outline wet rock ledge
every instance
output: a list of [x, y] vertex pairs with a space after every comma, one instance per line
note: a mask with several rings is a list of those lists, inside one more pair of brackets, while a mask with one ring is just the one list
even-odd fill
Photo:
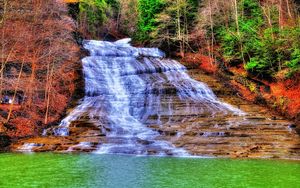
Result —
[[[171, 123], [167, 123], [163, 125], [149, 124], [147, 126], [152, 129], [157, 131], [160, 135], [157, 139], [162, 140], [166, 140], [178, 147], [182, 147], [192, 155], [211, 157], [242, 158], [271, 158], [300, 160], [300, 138], [293, 123], [277, 115], [272, 113], [267, 109], [258, 105], [254, 105], [238, 97], [237, 93], [214, 78], [203, 73], [197, 69], [189, 69], [189, 75], [195, 79], [206, 83], [210, 86], [221, 100], [227, 102], [247, 113], [245, 116], [234, 115], [230, 114], [226, 115], [222, 114], [206, 114], [186, 116], [182, 116], [178, 114], [170, 116], [161, 116], [161, 121], [166, 121], [172, 119]], [[20, 141], [12, 146], [12, 151], [27, 151], [33, 147], [33, 151], [40, 152], [50, 151], [57, 152], [91, 152], [96, 150], [98, 145], [109, 142], [105, 136], [105, 132], [110, 131], [110, 127], [99, 127], [90, 122], [88, 118], [75, 121], [70, 126], [70, 136], [62, 137], [56, 137], [49, 135], [45, 137], [41, 137], [26, 139]], [[147, 146], [147, 141], [140, 141]], [[117, 138], [114, 142], [120, 142]]]

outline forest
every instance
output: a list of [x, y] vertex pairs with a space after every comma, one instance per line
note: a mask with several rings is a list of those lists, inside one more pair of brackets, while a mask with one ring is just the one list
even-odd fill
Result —
[[155, 0], [151, 1], [145, 0], [126, 0], [122, 1], [112, 0], [84, 0], [70, 10], [80, 23], [79, 31], [87, 38], [108, 38], [112, 36], [118, 38], [126, 36], [134, 39], [135, 46], [150, 46], [159, 47], [167, 52], [171, 57], [176, 57], [189, 64], [198, 64], [203, 69], [211, 73], [217, 72], [226, 77], [223, 73], [230, 72], [230, 82], [246, 99], [269, 106], [291, 117], [299, 118], [300, 102], [299, 97], [300, 49], [300, 29], [299, 2], [291, 0], [205, 0], [201, 1], [195, 0]]
[[0, 1], [0, 28], [1, 38], [0, 43], [1, 47], [0, 56], [0, 97], [1, 101], [0, 114], [0, 131], [13, 138], [31, 136], [36, 134], [47, 125], [57, 122], [65, 111], [65, 107], [69, 104], [76, 88], [74, 80], [78, 79], [78, 70], [80, 66], [75, 64], [79, 59], [79, 48], [72, 35], [75, 26], [71, 19], [66, 16], [67, 12], [62, 4], [58, 4], [53, 1], [6, 1]]
[[[71, 105], [73, 99], [82, 97], [81, 67], [77, 63], [84, 53], [80, 49], [82, 39], [94, 39], [115, 40], [127, 37], [132, 38], [135, 46], [157, 47], [165, 51], [168, 55], [191, 67], [198, 67], [203, 70], [218, 77], [237, 91], [242, 98], [268, 107], [291, 119], [299, 120], [300, 102], [299, 80], [300, 76], [300, 25], [299, 2], [291, 0], [200, 0], [84, 0], [78, 1], [68, 0], [59, 3], [52, 1], [28, 1], [20, 2], [3, 0], [1, 4], [1, 20], [0, 24], [1, 40], [1, 83], [0, 92], [2, 104], [0, 130], [7, 132], [14, 137], [33, 135], [38, 134], [44, 128], [58, 123], [59, 119], [65, 115], [67, 107]], [[23, 41], [27, 41], [24, 49]]]
[[[299, 54], [300, 43], [298, 39], [300, 35], [299, 22], [299, 10], [296, 2], [289, 0], [246, 0], [240, 1], [236, 0], [228, 1], [217, 0], [217, 1], [178, 0], [174, 1], [166, 0], [155, 0], [151, 1], [143, 0], [127, 0], [123, 1], [111, 0], [99, 0], [93, 1], [88, 0], [79, 2], [78, 19], [82, 27], [89, 36], [93, 38], [102, 37], [104, 33], [109, 34], [119, 33], [133, 38], [137, 44], [144, 45], [157, 46], [167, 50], [170, 53], [184, 57], [186, 52], [196, 52], [206, 48], [206, 53], [217, 60], [224, 61], [229, 64], [235, 66], [242, 64], [247, 71], [262, 78], [275, 78], [278, 76], [289, 78], [299, 73]], [[84, 27], [86, 23], [89, 27]]]
[[231, 187], [297, 187], [300, 183], [300, 0], [0, 0], [0, 187], [67, 187], [124, 188]]

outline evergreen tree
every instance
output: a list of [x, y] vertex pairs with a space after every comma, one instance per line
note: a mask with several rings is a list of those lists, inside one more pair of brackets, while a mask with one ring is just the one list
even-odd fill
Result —
[[107, 19], [106, 14], [106, 10], [108, 9], [108, 5], [106, 1], [107, 0], [82, 0], [79, 5], [80, 13], [79, 20], [81, 27], [82, 28], [86, 28], [85, 30], [89, 33], [94, 37], [97, 37], [99, 33], [98, 32], [98, 28], [102, 26], [105, 20]]
[[139, 20], [138, 21], [138, 32], [137, 36], [136, 36], [138, 40], [143, 41], [150, 40], [150, 33], [156, 30], [157, 28], [157, 24], [156, 15], [160, 13], [161, 12], [164, 5], [163, 0], [139, 0], [138, 3]]

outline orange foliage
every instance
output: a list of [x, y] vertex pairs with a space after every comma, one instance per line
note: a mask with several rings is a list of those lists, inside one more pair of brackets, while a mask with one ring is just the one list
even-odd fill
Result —
[[243, 68], [243, 65], [239, 65], [235, 67], [230, 67], [230, 71], [235, 74], [238, 75], [247, 75], [247, 71]]
[[62, 0], [66, 3], [76, 3], [80, 1], [81, 0]]
[[[292, 79], [284, 80], [279, 80], [275, 82], [270, 82], [266, 80], [256, 79], [258, 78], [251, 78], [264, 84], [265, 85], [260, 87], [258, 93], [253, 93], [246, 87], [239, 83], [234, 80], [230, 81], [232, 86], [239, 91], [242, 96], [246, 99], [250, 101], [255, 101], [255, 97], [261, 96], [268, 101], [272, 108], [274, 108], [280, 112], [285, 114], [291, 118], [295, 118], [299, 117], [300, 111], [300, 84], [299, 77], [295, 76], [296, 79], [290, 80]], [[241, 67], [229, 67], [229, 70], [237, 76], [249, 76], [245, 70]], [[270, 87], [270, 92], [265, 91], [264, 87]]]
[[196, 64], [197, 65], [203, 70], [208, 73], [215, 73], [217, 70], [217, 65], [215, 63], [214, 59], [211, 58], [207, 56], [197, 53], [198, 54], [190, 53], [186, 53], [184, 57], [181, 61], [192, 64]]
[[19, 117], [14, 119], [10, 122], [12, 124], [9, 126], [13, 126], [14, 127], [9, 127], [9, 129], [12, 129], [8, 131], [8, 136], [13, 137], [20, 137], [33, 136], [35, 132], [35, 122], [31, 120], [26, 118]]
[[[75, 25], [71, 19], [67, 16], [67, 10], [64, 3], [58, 1], [46, 0], [21, 1], [13, 0], [8, 1], [8, 11], [3, 13], [5, 18], [3, 22], [0, 26], [1, 40], [0, 39], [1, 51], [0, 62], [2, 66], [7, 67], [11, 62], [18, 65], [20, 71], [23, 63], [30, 64], [30, 71], [22, 73], [19, 80], [6, 77], [1, 77], [2, 89], [8, 91], [23, 91], [25, 100], [20, 108], [14, 108], [10, 120], [5, 123], [15, 128], [10, 130], [9, 135], [17, 137], [24, 136], [33, 135], [35, 131], [42, 129], [47, 124], [55, 122], [62, 116], [75, 90], [75, 84], [74, 80], [78, 79], [77, 70], [81, 68], [79, 61], [80, 50], [72, 36], [75, 29]], [[5, 122], [7, 117], [0, 116], [0, 121]]]
[[290, 115], [295, 116], [299, 113], [300, 113], [300, 83], [296, 83], [292, 80], [287, 80], [285, 81], [283, 83], [283, 81], [275, 83], [271, 83], [270, 85], [272, 97], [273, 95], [274, 97], [275, 95], [277, 104], [284, 103], [281, 105], [285, 105], [287, 111]]
[[231, 80], [230, 82], [233, 87], [237, 90], [238, 90], [241, 95], [241, 97], [249, 101], [250, 101], [254, 102], [255, 100], [255, 96], [251, 91], [250, 92], [248, 88], [239, 83], [234, 80]]

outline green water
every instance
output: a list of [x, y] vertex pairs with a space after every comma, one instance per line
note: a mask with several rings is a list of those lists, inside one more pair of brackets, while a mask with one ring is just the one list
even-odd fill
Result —
[[300, 162], [268, 160], [242, 160], [187, 158], [175, 158], [141, 157], [113, 155], [95, 155], [43, 154], [0, 154], [0, 187], [58, 187], [81, 188], [85, 187], [126, 188], [196, 188], [201, 187], [206, 188], [215, 187], [219, 188], [224, 187], [268, 187], [273, 188], [277, 187], [290, 188], [295, 188], [300, 187]]

